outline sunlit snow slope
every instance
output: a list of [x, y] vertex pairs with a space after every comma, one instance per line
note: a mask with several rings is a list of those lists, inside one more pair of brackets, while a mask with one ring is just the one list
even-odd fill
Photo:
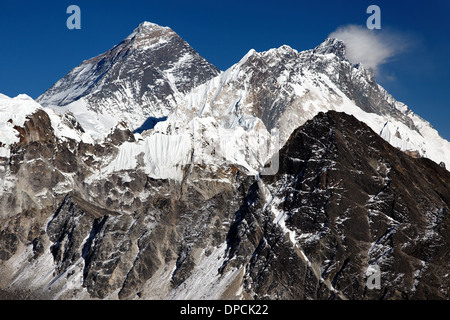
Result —
[[266, 130], [279, 135], [280, 145], [283, 145], [293, 131], [321, 111], [335, 110], [353, 115], [367, 124], [392, 145], [402, 150], [417, 151], [420, 156], [427, 157], [438, 163], [444, 162], [448, 168], [450, 164], [450, 143], [441, 137], [429, 123], [415, 114], [404, 104], [395, 100], [384, 88], [377, 84], [371, 70], [365, 68], [361, 65], [353, 65], [345, 57], [345, 43], [335, 39], [329, 39], [313, 50], [299, 52], [287, 46], [259, 53], [252, 50], [238, 63], [223, 73], [189, 93], [168, 120], [186, 122], [197, 117], [212, 117], [224, 128], [243, 128], [249, 131], [254, 131], [255, 124], [261, 121]]
[[[441, 137], [429, 123], [412, 112], [406, 105], [397, 101], [377, 83], [371, 70], [359, 64], [351, 64], [345, 56], [345, 42], [329, 38], [314, 49], [300, 52], [287, 46], [262, 52], [251, 50], [236, 64], [224, 72], [220, 72], [200, 56], [184, 41], [169, 28], [144, 22], [130, 36], [108, 52], [84, 62], [37, 99], [45, 106], [59, 112], [71, 111], [87, 132], [97, 139], [106, 136], [117, 123], [124, 120], [130, 129], [142, 132], [149, 129], [136, 143], [128, 143], [122, 146], [118, 156], [112, 163], [105, 163], [105, 174], [142, 166], [151, 177], [181, 179], [181, 166], [191, 163], [219, 166], [224, 162], [240, 165], [253, 174], [261, 171], [266, 163], [272, 164], [269, 174], [277, 170], [277, 152], [294, 130], [321, 111], [335, 110], [353, 115], [368, 125], [394, 146], [450, 167], [450, 143]], [[138, 155], [143, 155], [143, 161], [136, 161]]]

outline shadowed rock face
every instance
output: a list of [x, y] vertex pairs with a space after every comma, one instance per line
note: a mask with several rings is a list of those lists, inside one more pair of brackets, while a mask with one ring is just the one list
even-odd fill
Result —
[[[73, 299], [78, 298], [149, 299], [168, 298], [323, 299], [448, 299], [449, 241], [449, 172], [427, 159], [415, 159], [393, 148], [368, 127], [351, 116], [330, 111], [321, 113], [294, 132], [280, 152], [280, 168], [276, 175], [256, 179], [245, 175], [235, 166], [211, 169], [192, 165], [184, 168], [184, 179], [180, 182], [152, 179], [139, 170], [114, 173], [104, 178], [88, 183], [89, 177], [98, 170], [96, 158], [115, 154], [118, 144], [133, 140], [130, 131], [118, 129], [103, 145], [88, 145], [68, 140], [63, 143], [55, 139], [45, 117], [34, 114], [19, 132], [24, 134], [5, 166], [17, 175], [16, 187], [8, 194], [3, 194], [0, 227], [0, 295], [4, 297]], [[371, 289], [366, 285], [370, 272], [376, 265], [380, 271], [380, 289]], [[61, 193], [43, 192], [57, 189]]]
[[[334, 112], [320, 114], [295, 131], [280, 152], [280, 169], [276, 176], [263, 178], [263, 182], [254, 184], [247, 198], [247, 204], [241, 207], [234, 225], [229, 234], [229, 254], [234, 264], [249, 257], [245, 279], [249, 293], [254, 298], [315, 299], [343, 298], [348, 299], [448, 299], [448, 281], [444, 280], [449, 269], [450, 257], [447, 245], [450, 235], [449, 205], [450, 195], [448, 191], [449, 172], [427, 159], [414, 159], [390, 146], [366, 126], [351, 116]], [[381, 288], [373, 291], [367, 288], [369, 266], [378, 266], [381, 272]], [[267, 197], [267, 188], [272, 195]], [[290, 240], [286, 235], [286, 229], [290, 235]]]

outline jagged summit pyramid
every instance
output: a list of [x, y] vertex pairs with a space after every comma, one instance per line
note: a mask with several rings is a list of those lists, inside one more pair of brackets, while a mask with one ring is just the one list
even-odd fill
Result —
[[[218, 69], [199, 55], [192, 47], [168, 27], [162, 27], [156, 24], [148, 22], [143, 22], [125, 39], [108, 51], [95, 57], [85, 61], [71, 71], [36, 100], [44, 106], [58, 106], [71, 111], [76, 115], [83, 115], [92, 111], [104, 117], [103, 123], [86, 123], [81, 116], [80, 122], [86, 125], [111, 127], [104, 122], [112, 123], [120, 121], [126, 121], [130, 127], [134, 129], [142, 125], [144, 121], [150, 117], [160, 118], [168, 115], [182, 96], [186, 92], [210, 79], [219, 73]], [[85, 116], [85, 121], [90, 117]]]
[[331, 53], [343, 59], [346, 59], [345, 54], [346, 50], [345, 49], [345, 45], [344, 41], [336, 39], [337, 38], [328, 38], [313, 50], [313, 53], [318, 54], [327, 54]]

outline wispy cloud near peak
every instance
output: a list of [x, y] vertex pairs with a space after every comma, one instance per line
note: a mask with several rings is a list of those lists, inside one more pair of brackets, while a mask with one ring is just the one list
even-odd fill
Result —
[[390, 61], [395, 56], [405, 50], [408, 45], [407, 39], [400, 34], [383, 30], [370, 30], [364, 27], [356, 25], [347, 25], [338, 28], [338, 29], [330, 34], [329, 37], [338, 39], [344, 41], [346, 48], [346, 57], [353, 63], [360, 63], [364, 66], [372, 69], [377, 75], [379, 72], [380, 66]]

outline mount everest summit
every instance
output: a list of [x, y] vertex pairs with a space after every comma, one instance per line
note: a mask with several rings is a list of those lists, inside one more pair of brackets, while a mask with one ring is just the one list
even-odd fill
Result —
[[[84, 62], [74, 69], [38, 98], [37, 101], [44, 106], [56, 106], [73, 112], [80, 120], [86, 129], [101, 133], [106, 132], [120, 121], [126, 121], [129, 126], [135, 129], [143, 125], [146, 119], [150, 118], [159, 119], [167, 116], [175, 107], [187, 92], [215, 76], [219, 73], [218, 69], [203, 58], [182, 39], [168, 27], [161, 27], [155, 24], [144, 22], [137, 27], [127, 38], [105, 53]], [[93, 114], [98, 116], [98, 122], [88, 118]]]
[[[145, 21], [113, 49], [80, 64], [34, 101], [25, 95], [12, 98], [0, 96], [0, 297], [68, 299], [190, 299], [194, 298], [285, 299], [365, 299], [448, 298], [448, 285], [450, 225], [449, 212], [450, 145], [434, 128], [378, 85], [371, 70], [346, 60], [344, 41], [328, 39], [314, 49], [300, 52], [287, 46], [262, 52], [250, 50], [239, 62], [222, 72], [203, 58], [171, 29]], [[369, 290], [366, 284], [368, 271], [376, 265], [381, 269], [382, 290]]]

